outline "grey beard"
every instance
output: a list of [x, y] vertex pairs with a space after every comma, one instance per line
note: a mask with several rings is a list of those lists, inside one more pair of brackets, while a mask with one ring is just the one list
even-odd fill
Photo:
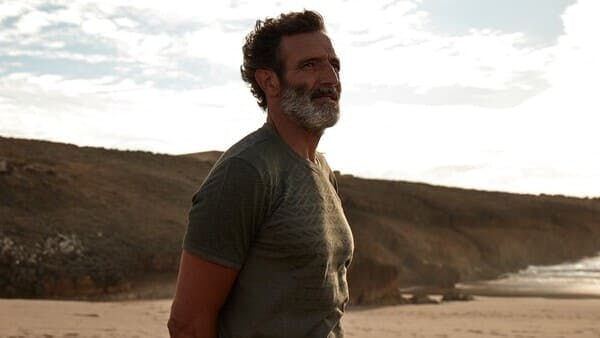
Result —
[[326, 101], [321, 104], [316, 104], [311, 100], [312, 92], [305, 91], [300, 88], [296, 88], [291, 86], [287, 86], [281, 91], [280, 104], [283, 113], [299, 126], [309, 131], [314, 132], [321, 133], [327, 128], [334, 126], [339, 119], [339, 104], [336, 102]]

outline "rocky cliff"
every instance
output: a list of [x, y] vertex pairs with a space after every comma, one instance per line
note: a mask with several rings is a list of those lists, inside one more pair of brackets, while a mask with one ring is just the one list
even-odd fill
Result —
[[[218, 153], [171, 156], [141, 152], [119, 151], [39, 141], [0, 138], [0, 297], [78, 297], [111, 293], [131, 287], [131, 282], [149, 274], [161, 273], [175, 275], [191, 197], [206, 175]], [[353, 301], [359, 303], [377, 302], [395, 295], [399, 287], [422, 285], [448, 287], [456, 282], [489, 278], [533, 264], [550, 264], [594, 254], [600, 250], [600, 200], [549, 196], [520, 195], [439, 187], [424, 184], [361, 179], [346, 175], [338, 175], [341, 197], [355, 236], [356, 252], [349, 279]]]
[[341, 176], [342, 198], [356, 238], [356, 254], [349, 277], [356, 298], [369, 302], [393, 294], [398, 287], [416, 285], [439, 287], [451, 287], [457, 282], [495, 278], [504, 273], [518, 270], [529, 265], [554, 264], [596, 254], [600, 251], [600, 200], [570, 198], [562, 196], [537, 196], [467, 190], [413, 183], [358, 179], [350, 176]]

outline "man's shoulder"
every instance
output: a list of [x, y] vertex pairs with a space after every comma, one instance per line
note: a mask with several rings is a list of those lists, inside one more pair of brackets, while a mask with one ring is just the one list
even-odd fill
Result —
[[269, 126], [265, 125], [255, 131], [247, 135], [223, 153], [217, 164], [233, 160], [241, 160], [253, 167], [260, 173], [271, 173], [276, 172], [289, 161], [289, 154], [286, 153], [285, 147], [282, 147], [281, 141], [276, 133], [269, 127]]

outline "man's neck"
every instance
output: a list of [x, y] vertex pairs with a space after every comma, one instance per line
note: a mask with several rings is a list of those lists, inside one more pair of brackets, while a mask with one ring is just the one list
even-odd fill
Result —
[[286, 144], [290, 146], [293, 151], [303, 158], [315, 162], [316, 160], [316, 150], [322, 133], [311, 132], [295, 124], [286, 116], [282, 114], [268, 114], [267, 121], [275, 130]]

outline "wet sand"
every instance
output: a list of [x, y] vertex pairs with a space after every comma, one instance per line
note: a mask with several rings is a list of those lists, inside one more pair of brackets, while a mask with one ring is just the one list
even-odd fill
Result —
[[[472, 302], [449, 302], [436, 305], [407, 305], [372, 308], [351, 308], [343, 319], [347, 337], [361, 338], [366, 337], [460, 337], [560, 337], [569, 338], [600, 337], [600, 299], [569, 299], [520, 297], [516, 298], [500, 297], [478, 297]], [[168, 337], [165, 324], [169, 314], [170, 300], [157, 300], [110, 302], [94, 302], [39, 300], [16, 300], [0, 299], [0, 338], [56, 338], [161, 337]]]

